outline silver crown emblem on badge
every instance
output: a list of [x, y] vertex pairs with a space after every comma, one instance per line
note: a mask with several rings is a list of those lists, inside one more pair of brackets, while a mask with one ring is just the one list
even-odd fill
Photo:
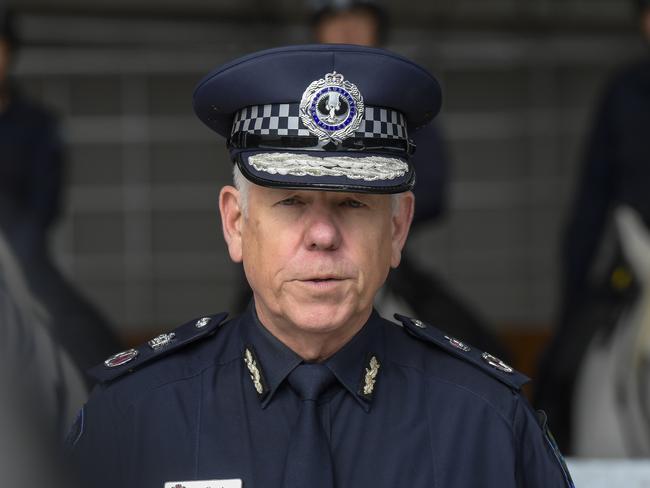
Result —
[[302, 122], [309, 130], [313, 134], [323, 141], [339, 142], [353, 135], [360, 125], [364, 117], [365, 111], [363, 97], [355, 84], [345, 80], [343, 75], [337, 72], [328, 73], [322, 78], [311, 83], [302, 95], [299, 111]]
[[342, 84], [344, 77], [343, 75], [339, 74], [334, 71], [334, 72], [326, 74], [324, 78], [326, 82], [331, 83]]

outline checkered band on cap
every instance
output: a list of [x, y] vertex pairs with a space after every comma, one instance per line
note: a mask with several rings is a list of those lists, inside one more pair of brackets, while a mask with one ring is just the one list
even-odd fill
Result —
[[[234, 117], [231, 134], [235, 134], [240, 131], [252, 134], [263, 135], [294, 136], [311, 136], [312, 134], [301, 121], [299, 113], [299, 104], [269, 104], [246, 107], [239, 111]], [[407, 131], [405, 118], [401, 113], [391, 109], [366, 106], [364, 119], [358, 129], [353, 136], [364, 138], [407, 139]]]

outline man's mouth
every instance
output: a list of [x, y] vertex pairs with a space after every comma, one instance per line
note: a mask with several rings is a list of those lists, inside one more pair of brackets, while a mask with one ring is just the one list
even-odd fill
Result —
[[306, 278], [298, 280], [300, 282], [307, 285], [318, 288], [323, 289], [337, 285], [346, 280], [340, 277], [314, 277], [312, 278]]

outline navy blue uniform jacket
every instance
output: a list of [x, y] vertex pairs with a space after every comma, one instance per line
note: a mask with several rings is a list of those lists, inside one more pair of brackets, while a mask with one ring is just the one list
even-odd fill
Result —
[[[337, 488], [426, 488], [497, 487], [561, 488], [573, 486], [545, 428], [519, 391], [524, 375], [499, 371], [481, 360], [480, 350], [465, 351], [454, 345], [437, 329], [401, 316], [402, 327], [373, 314], [357, 336], [325, 362], [339, 381], [321, 398], [319, 412], [331, 446]], [[194, 320], [177, 329], [171, 343], [154, 351], [149, 345], [142, 346], [136, 359], [118, 368], [97, 367], [94, 373], [103, 383], [94, 391], [72, 432], [73, 454], [87, 478], [85, 486], [162, 488], [166, 481], [242, 479], [244, 488], [280, 488], [291, 427], [299, 414], [300, 402], [285, 380], [288, 374], [302, 359], [277, 340], [260, 324], [251, 308], [242, 317], [226, 322], [223, 315], [213, 316], [208, 326], [197, 329]], [[379, 365], [371, 388], [367, 388], [370, 359], [374, 357]], [[259, 372], [257, 390], [251, 374], [252, 368]], [[246, 350], [251, 352], [248, 363], [244, 359]]]

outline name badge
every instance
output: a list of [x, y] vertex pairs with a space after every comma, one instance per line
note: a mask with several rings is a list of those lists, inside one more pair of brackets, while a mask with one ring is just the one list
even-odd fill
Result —
[[164, 484], [164, 488], [242, 488], [242, 479], [226, 479], [224, 480], [207, 480], [185, 481], [177, 481], [167, 482]]

